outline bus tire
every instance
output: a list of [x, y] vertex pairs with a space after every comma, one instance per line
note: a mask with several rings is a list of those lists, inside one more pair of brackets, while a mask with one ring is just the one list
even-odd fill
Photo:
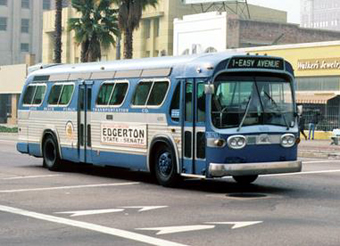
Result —
[[175, 154], [171, 147], [170, 148], [167, 144], [164, 144], [160, 145], [155, 154], [154, 165], [154, 170], [156, 178], [159, 184], [166, 187], [174, 187], [177, 183], [178, 185], [179, 177], [177, 170]]
[[47, 135], [44, 140], [43, 143], [43, 166], [47, 168], [52, 171], [57, 171], [62, 169], [62, 162], [60, 158], [57, 142], [53, 136], [49, 135]]
[[236, 182], [240, 184], [247, 185], [253, 183], [258, 177], [258, 175], [249, 175], [247, 176], [233, 176], [233, 178]]

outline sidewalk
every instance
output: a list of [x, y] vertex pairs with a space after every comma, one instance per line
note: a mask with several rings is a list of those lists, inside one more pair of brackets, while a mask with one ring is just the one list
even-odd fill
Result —
[[340, 159], [340, 145], [331, 145], [331, 141], [330, 139], [326, 140], [306, 140], [302, 139], [298, 147], [298, 156], [301, 157], [319, 158], [332, 159]]

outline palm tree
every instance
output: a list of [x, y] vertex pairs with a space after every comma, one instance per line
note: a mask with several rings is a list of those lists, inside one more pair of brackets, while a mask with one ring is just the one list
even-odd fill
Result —
[[114, 0], [72, 0], [71, 3], [73, 8], [82, 15], [80, 18], [70, 18], [68, 22], [68, 31], [75, 30], [75, 39], [76, 43], [81, 45], [81, 62], [89, 62], [96, 61], [101, 59], [101, 48], [108, 49], [111, 45], [115, 46], [115, 40], [114, 36], [119, 36], [120, 34], [118, 27], [117, 10], [111, 8]]
[[56, 12], [55, 15], [55, 30], [54, 39], [55, 43], [54, 52], [54, 62], [57, 63], [61, 63], [62, 44], [61, 40], [62, 32], [62, 0], [56, 0], [55, 3]]
[[158, 0], [114, 0], [119, 9], [119, 13], [118, 17], [119, 25], [121, 32], [125, 34], [123, 39], [124, 43], [124, 59], [131, 59], [133, 52], [133, 31], [137, 29], [141, 20], [143, 10], [148, 6], [156, 7]]

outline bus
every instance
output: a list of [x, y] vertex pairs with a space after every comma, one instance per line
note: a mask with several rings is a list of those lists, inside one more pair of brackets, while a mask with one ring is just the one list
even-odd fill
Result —
[[295, 101], [295, 83], [292, 65], [282, 58], [231, 52], [222, 52], [189, 56], [148, 58], [132, 60], [48, 66], [33, 72], [27, 78], [19, 101], [18, 112], [18, 123], [19, 139], [16, 147], [19, 152], [43, 158], [43, 165], [52, 171], [64, 169], [68, 162], [93, 164], [99, 166], [112, 166], [150, 172], [162, 186], [174, 186], [181, 178], [192, 177], [211, 179], [232, 176], [235, 181], [242, 184], [249, 184], [255, 181], [259, 175], [296, 172], [301, 171], [302, 163], [297, 158], [297, 149], [299, 141], [297, 118], [298, 110]]

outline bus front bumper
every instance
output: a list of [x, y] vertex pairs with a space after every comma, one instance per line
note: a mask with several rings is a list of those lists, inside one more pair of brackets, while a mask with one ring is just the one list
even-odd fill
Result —
[[214, 177], [233, 176], [240, 176], [257, 175], [272, 174], [285, 173], [300, 172], [302, 168], [302, 161], [283, 161], [281, 162], [272, 162], [250, 163], [230, 163], [226, 164], [222, 163], [210, 163], [209, 168], [209, 172], [210, 176]]

